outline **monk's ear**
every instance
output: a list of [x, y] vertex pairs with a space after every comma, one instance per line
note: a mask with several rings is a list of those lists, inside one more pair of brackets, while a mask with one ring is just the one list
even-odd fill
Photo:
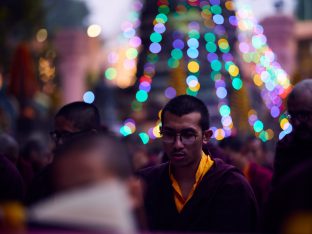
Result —
[[210, 130], [205, 130], [203, 136], [203, 144], [207, 144], [210, 139], [211, 138], [213, 134], [212, 130], [208, 129]]

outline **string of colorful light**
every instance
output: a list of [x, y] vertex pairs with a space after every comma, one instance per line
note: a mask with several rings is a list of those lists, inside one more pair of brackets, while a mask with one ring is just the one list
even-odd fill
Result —
[[[240, 34], [239, 39], [240, 42], [239, 47], [243, 55], [243, 59], [247, 62], [254, 62], [256, 64], [256, 71], [253, 79], [255, 84], [261, 88], [261, 92], [264, 102], [269, 109], [272, 117], [275, 118], [279, 116], [280, 125], [283, 130], [280, 134], [280, 138], [291, 131], [291, 126], [285, 116], [280, 114], [282, 110], [282, 100], [291, 89], [288, 77], [275, 60], [273, 52], [269, 48], [266, 43], [266, 39], [261, 30], [261, 26], [252, 18], [250, 12], [246, 14], [246, 8], [237, 6], [237, 17], [231, 15], [228, 19], [231, 25], [236, 26], [245, 34]], [[218, 106], [221, 117], [222, 128], [211, 127], [214, 132], [214, 136], [218, 141], [230, 135], [233, 124], [230, 114], [231, 110], [227, 100], [227, 93], [226, 82], [221, 74], [222, 64], [230, 76], [232, 86], [235, 90], [239, 90], [243, 85], [238, 67], [233, 61], [233, 56], [230, 51], [229, 43], [226, 37], [225, 30], [222, 26], [225, 20], [220, 4], [220, 0], [210, 0], [210, 4], [206, 1], [189, 0], [188, 3], [190, 7], [201, 7], [201, 14], [208, 28], [213, 28], [214, 33], [208, 32], [204, 36], [206, 42], [207, 58], [212, 70], [211, 75], [211, 79], [215, 82], [216, 94], [219, 100]], [[142, 107], [142, 103], [147, 101], [151, 86], [152, 80], [155, 75], [155, 64], [158, 60], [158, 55], [161, 50], [162, 35], [166, 30], [165, 24], [168, 20], [169, 8], [167, 0], [158, 0], [158, 10], [159, 14], [154, 18], [154, 30], [150, 36], [149, 54], [147, 56], [147, 61], [144, 67], [144, 74], [140, 79], [139, 89], [136, 94], [136, 99], [132, 104], [134, 110], [140, 110]], [[189, 24], [189, 28], [187, 44], [188, 48], [187, 50], [188, 62], [187, 66], [189, 74], [186, 79], [187, 87], [186, 93], [196, 96], [200, 88], [198, 77], [200, 66], [197, 60], [200, 33], [198, 23], [194, 21]], [[248, 121], [257, 136], [264, 141], [272, 139], [274, 134], [271, 129], [264, 130], [264, 123], [259, 119], [258, 114], [255, 110], [251, 109], [248, 113]], [[176, 36], [172, 44], [171, 56], [168, 61], [168, 65], [171, 69], [179, 66], [179, 61], [183, 56], [183, 49], [185, 45], [183, 40], [183, 36]], [[149, 138], [153, 138], [159, 137], [158, 128], [160, 123], [158, 119], [156, 126], [149, 129], [148, 133], [141, 132], [139, 135], [144, 143], [148, 142]], [[131, 119], [127, 119], [121, 129], [128, 129], [120, 132], [124, 135], [135, 133], [135, 122]], [[168, 87], [165, 91], [165, 96], [171, 98], [175, 96], [175, 91], [173, 87]], [[233, 1], [227, 1], [224, 6], [229, 10], [233, 10]], [[250, 29], [255, 34], [252, 38], [251, 43], [247, 43], [250, 36]], [[218, 48], [222, 55], [222, 62], [216, 52]], [[221, 36], [215, 31], [224, 32]], [[216, 44], [216, 35], [219, 36]]]
[[[230, 106], [228, 104], [226, 83], [224, 77], [221, 72], [222, 67], [222, 63], [219, 59], [217, 52], [218, 48], [222, 56], [223, 62], [227, 65], [226, 68], [237, 66], [231, 61], [233, 57], [230, 53], [230, 49], [229, 44], [224, 33], [221, 34], [216, 45], [216, 41], [218, 33], [215, 31], [226, 31], [221, 26], [224, 22], [224, 18], [222, 15], [222, 9], [220, 5], [220, 1], [210, 1], [211, 5], [207, 2], [202, 3], [200, 6], [202, 10], [201, 14], [204, 21], [204, 25], [214, 32], [209, 32], [205, 33], [204, 38], [206, 42], [207, 60], [210, 65], [212, 71], [210, 76], [213, 81], [215, 85], [216, 95], [218, 99], [218, 108], [221, 118], [222, 128], [210, 127], [213, 132], [213, 137], [217, 139], [217, 140], [221, 140], [225, 137], [230, 136], [232, 131], [233, 125]], [[236, 78], [239, 74], [234, 74], [235, 70], [231, 68], [230, 77], [236, 77], [233, 79], [240, 79]], [[231, 82], [234, 88], [239, 89], [235, 82]], [[229, 72], [229, 68], [225, 70]]]
[[[282, 69], [280, 64], [276, 61], [276, 57], [272, 51], [266, 43], [267, 39], [263, 32], [263, 27], [259, 25], [252, 12], [251, 8], [247, 5], [237, 1], [237, 7], [236, 12], [239, 32], [238, 36], [239, 42], [239, 48], [242, 53], [242, 59], [246, 62], [255, 64], [255, 69], [253, 77], [253, 81], [256, 86], [260, 88], [261, 92], [261, 96], [272, 117], [276, 119], [279, 118], [280, 126], [282, 130], [279, 135], [279, 139], [283, 138], [284, 136], [292, 131], [292, 127], [283, 111], [284, 111], [283, 100], [292, 89], [287, 73]], [[259, 121], [255, 110], [251, 110], [248, 115], [250, 125], [254, 126], [254, 130], [262, 128], [262, 122]], [[260, 131], [259, 137], [264, 140], [273, 135], [273, 131], [269, 128], [269, 132]]]
[[[168, 0], [159, 0], [157, 4], [158, 4], [158, 13], [153, 21], [153, 31], [150, 35], [150, 40], [149, 51], [147, 55], [147, 61], [144, 65], [143, 75], [140, 77], [139, 82], [138, 90], [135, 95], [136, 100], [132, 101], [132, 109], [135, 111], [141, 111], [142, 107], [142, 103], [146, 102], [148, 99], [148, 94], [151, 90], [152, 80], [155, 75], [155, 64], [158, 60], [158, 55], [162, 49], [161, 44], [160, 44], [163, 38], [162, 35], [166, 30], [166, 23], [168, 20], [167, 14], [170, 12]], [[159, 130], [157, 126], [159, 125], [159, 120], [154, 128], [149, 129], [148, 133], [142, 132], [138, 134], [144, 144], [148, 143], [149, 138], [154, 138], [159, 137]], [[121, 134], [126, 135], [122, 130], [129, 122], [124, 121], [124, 126], [121, 127]], [[131, 134], [135, 132], [132, 130]]]

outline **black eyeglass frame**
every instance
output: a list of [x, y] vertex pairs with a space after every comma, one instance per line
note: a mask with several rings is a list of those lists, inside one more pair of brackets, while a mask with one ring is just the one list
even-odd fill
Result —
[[[183, 131], [179, 133], [167, 131], [166, 130], [162, 130], [160, 131], [161, 139], [162, 141], [167, 144], [174, 144], [178, 136], [183, 145], [189, 145], [193, 144], [196, 140], [198, 136], [197, 134], [193, 133], [187, 133], [183, 132]], [[172, 133], [171, 137], [173, 137], [170, 139], [166, 138], [166, 133]], [[184, 135], [188, 135], [192, 137], [192, 139], [185, 139], [188, 138]], [[169, 137], [168, 134], [167, 137]]]
[[73, 132], [61, 132], [63, 133], [56, 131], [51, 131], [49, 134], [52, 140], [56, 143], [57, 143], [62, 139], [67, 139], [79, 136], [85, 134], [93, 132], [97, 132], [97, 130], [95, 129], [87, 129], [89, 130], [85, 130]]

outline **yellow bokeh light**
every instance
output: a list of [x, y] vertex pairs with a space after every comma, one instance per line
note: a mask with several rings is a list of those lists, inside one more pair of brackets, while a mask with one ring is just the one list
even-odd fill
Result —
[[285, 119], [282, 119], [280, 123], [280, 127], [284, 130], [288, 128], [289, 124], [289, 123], [288, 119], [284, 118]]
[[43, 29], [38, 30], [37, 35], [36, 33], [36, 38], [38, 42], [43, 42], [47, 39], [48, 33], [48, 31], [47, 30], [43, 28]]
[[218, 41], [218, 46], [223, 49], [227, 49], [225, 48], [229, 47], [228, 41], [226, 39], [222, 38], [219, 40]]
[[196, 82], [198, 83], [194, 86], [192, 87], [189, 86], [189, 89], [194, 92], [197, 92], [200, 88], [200, 83]]
[[255, 84], [255, 85], [260, 86], [264, 85], [263, 84], [263, 83], [259, 74], [255, 74], [253, 78], [253, 80]]
[[93, 38], [94, 37], [98, 37], [101, 33], [101, 26], [100, 26], [96, 24], [93, 24], [89, 26], [87, 30], [87, 34], [88, 36]]
[[188, 69], [190, 72], [195, 73], [199, 71], [199, 64], [197, 62], [193, 61], [192, 61], [188, 63]]
[[153, 134], [156, 138], [160, 138], [161, 137], [160, 132], [159, 126], [157, 126], [153, 128]]
[[230, 65], [229, 70], [230, 75], [234, 77], [238, 75], [239, 73], [239, 68], [235, 65]]
[[220, 140], [224, 139], [225, 135], [225, 133], [223, 129], [217, 129], [215, 132], [215, 136], [216, 140]]
[[230, 11], [233, 11], [234, 9], [234, 3], [232, 1], [228, 1], [225, 3], [225, 7]]

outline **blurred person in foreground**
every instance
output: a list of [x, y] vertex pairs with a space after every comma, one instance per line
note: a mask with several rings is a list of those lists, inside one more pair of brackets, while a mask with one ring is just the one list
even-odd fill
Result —
[[250, 184], [255, 194], [260, 210], [261, 212], [264, 205], [268, 198], [271, 187], [272, 173], [270, 170], [256, 163], [253, 158], [250, 158], [250, 154], [245, 152], [245, 146], [242, 140], [237, 136], [230, 136], [220, 141], [219, 146], [225, 151], [233, 165], [237, 167], [244, 175]]
[[50, 135], [55, 144], [56, 148], [72, 138], [77, 136], [82, 135], [91, 131], [100, 131], [104, 129], [101, 124], [100, 115], [98, 109], [95, 105], [83, 102], [77, 101], [79, 102], [74, 102], [63, 106], [56, 114], [54, 120], [54, 131], [50, 132]]
[[[54, 150], [70, 141], [74, 138], [78, 138], [83, 137], [87, 134], [91, 132], [100, 132], [105, 130], [101, 124], [99, 112], [96, 106], [92, 104], [87, 103], [78, 101], [64, 105], [56, 114], [54, 120], [54, 131], [50, 132], [51, 137], [55, 144]], [[32, 204], [53, 194], [54, 189], [51, 183], [51, 165], [46, 166], [40, 174], [35, 177], [30, 186], [26, 201], [27, 205]]]
[[307, 160], [312, 159], [312, 89], [312, 79], [306, 79], [296, 84], [287, 99], [287, 106], [288, 116], [293, 129], [291, 133], [287, 135], [281, 140], [277, 144], [275, 153], [273, 181], [272, 182], [273, 187], [277, 186], [281, 182], [283, 178], [299, 165], [306, 162]]
[[59, 147], [55, 152], [55, 160], [52, 166], [52, 182], [55, 189], [55, 194], [50, 198], [36, 204], [29, 209], [29, 221], [32, 227], [39, 227], [63, 229], [89, 231], [106, 231], [109, 233], [133, 233], [136, 228], [134, 222], [132, 211], [136, 208], [136, 197], [131, 197], [128, 188], [128, 180], [131, 173], [130, 159], [125, 151], [124, 147], [116, 137], [106, 134], [89, 132], [83, 137], [73, 139]]
[[248, 183], [238, 170], [217, 158], [213, 159], [202, 151], [203, 144], [208, 142], [212, 134], [209, 128], [209, 113], [204, 103], [196, 97], [186, 95], [182, 95], [174, 98], [167, 103], [161, 113], [161, 121], [162, 125], [160, 131], [164, 151], [169, 158], [169, 162], [140, 171], [139, 174], [145, 182], [145, 204], [147, 220], [151, 231], [167, 231], [174, 232], [178, 231], [191, 232], [240, 232], [252, 232], [256, 229], [257, 217], [257, 204], [253, 191]]

